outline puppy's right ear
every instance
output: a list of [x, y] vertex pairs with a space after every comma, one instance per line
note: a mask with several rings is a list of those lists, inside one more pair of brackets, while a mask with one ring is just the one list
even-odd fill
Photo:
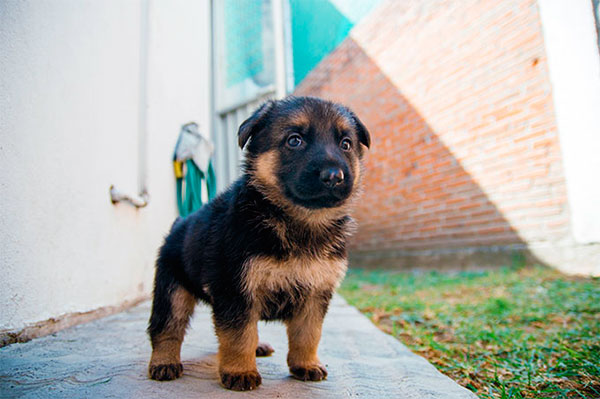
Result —
[[259, 108], [246, 120], [240, 125], [238, 132], [238, 143], [241, 149], [243, 149], [250, 137], [260, 132], [265, 127], [268, 120], [267, 117], [273, 108], [274, 108], [275, 102], [271, 100], [266, 102]]

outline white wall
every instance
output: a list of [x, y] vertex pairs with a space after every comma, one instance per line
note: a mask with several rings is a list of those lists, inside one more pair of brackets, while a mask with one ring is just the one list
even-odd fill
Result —
[[[573, 235], [576, 242], [584, 245], [600, 241], [600, 57], [593, 13], [592, 2], [588, 0], [539, 0], [539, 7], [548, 62], [550, 79], [552, 84], [557, 124], [561, 143], [572, 222]], [[600, 271], [600, 259], [596, 269]]]
[[[30, 323], [72, 312], [86, 311], [140, 297], [150, 292], [156, 251], [176, 214], [171, 156], [180, 126], [194, 119], [205, 129], [209, 119], [208, 60], [210, 31], [208, 2], [170, 1], [99, 1], [83, 0], [27, 1], [5, 0], [0, 3], [0, 205], [0, 330], [17, 330]], [[114, 206], [109, 201], [108, 189], [111, 184], [134, 194], [138, 186], [139, 127], [140, 104], [145, 104], [147, 131], [147, 185], [151, 198], [148, 207], [138, 210], [125, 204]], [[146, 39], [148, 44], [148, 63], [140, 67], [140, 54]], [[148, 34], [144, 39], [142, 22], [146, 5], [149, 11]], [[145, 69], [147, 73], [145, 91], [140, 86], [144, 81], [139, 72]]]

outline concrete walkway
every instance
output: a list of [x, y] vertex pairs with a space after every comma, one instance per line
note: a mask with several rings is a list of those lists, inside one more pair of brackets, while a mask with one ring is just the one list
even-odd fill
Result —
[[263, 378], [263, 385], [256, 391], [238, 393], [224, 390], [217, 381], [215, 362], [216, 343], [208, 308], [198, 307], [183, 347], [184, 376], [178, 380], [167, 382], [158, 382], [147, 379], [147, 364], [150, 354], [150, 348], [145, 329], [151, 305], [146, 302], [122, 313], [64, 330], [56, 334], [21, 344], [16, 344], [0, 349], [0, 397], [53, 398], [243, 398], [251, 397], [272, 398], [420, 398], [469, 399], [477, 397], [440, 373], [424, 359], [414, 354], [396, 340], [380, 331], [366, 318], [337, 296], [327, 316], [320, 348], [320, 359], [328, 366], [329, 378], [321, 382], [301, 382], [290, 378], [285, 360], [287, 348], [285, 329], [280, 323], [260, 324], [260, 338], [275, 347], [275, 353], [270, 357], [258, 359], [258, 366]]

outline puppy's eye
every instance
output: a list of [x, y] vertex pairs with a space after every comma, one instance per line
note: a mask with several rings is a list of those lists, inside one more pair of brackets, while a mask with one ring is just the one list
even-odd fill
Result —
[[287, 142], [288, 146], [292, 148], [296, 148], [299, 147], [302, 143], [302, 137], [298, 134], [293, 134], [289, 136]]
[[340, 143], [340, 148], [345, 151], [349, 151], [352, 147], [352, 142], [350, 139], [346, 138], [344, 138]]

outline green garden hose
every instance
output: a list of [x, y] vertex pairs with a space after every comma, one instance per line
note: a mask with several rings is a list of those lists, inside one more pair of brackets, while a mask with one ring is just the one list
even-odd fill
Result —
[[174, 161], [174, 165], [176, 181], [176, 186], [177, 204], [180, 216], [184, 217], [197, 210], [203, 205], [202, 200], [202, 191], [203, 183], [206, 182], [208, 194], [208, 201], [212, 200], [216, 195], [216, 176], [211, 162], [209, 162], [206, 174], [198, 168], [192, 159], [185, 160], [185, 171], [184, 173], [183, 163], [178, 161]]

